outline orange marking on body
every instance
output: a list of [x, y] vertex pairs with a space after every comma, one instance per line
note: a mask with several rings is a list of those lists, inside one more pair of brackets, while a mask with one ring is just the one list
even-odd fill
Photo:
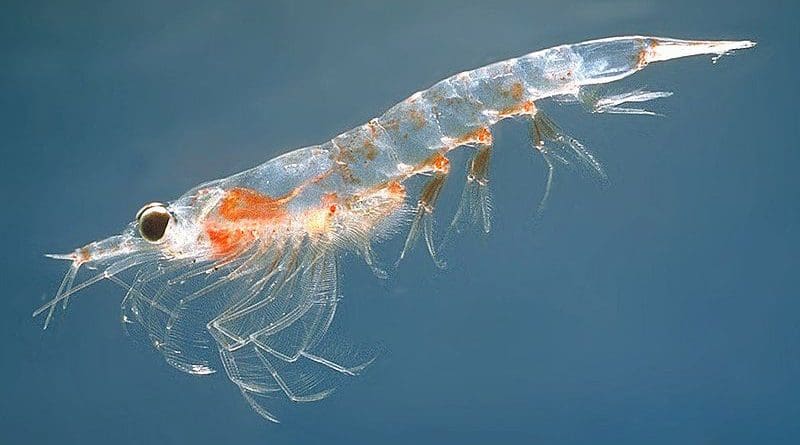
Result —
[[645, 49], [641, 49], [637, 55], [636, 68], [636, 69], [640, 69], [644, 68], [647, 64], [647, 59], [646, 61], [647, 54], [647, 50]]
[[521, 82], [515, 82], [511, 87], [509, 91], [509, 95], [513, 100], [518, 101], [522, 99], [524, 94], [524, 87]]
[[321, 234], [327, 232], [330, 228], [331, 220], [339, 209], [338, 204], [338, 195], [335, 193], [325, 193], [321, 199], [322, 208], [312, 208], [305, 212], [302, 217], [306, 231], [310, 234]]
[[250, 189], [237, 187], [226, 191], [220, 202], [217, 212], [219, 218], [210, 218], [205, 221], [204, 229], [216, 257], [228, 256], [242, 249], [255, 239], [254, 230], [258, 227], [258, 223], [278, 221], [288, 214], [283, 204], [294, 195], [291, 193], [283, 198], [274, 198]]
[[449, 167], [450, 163], [446, 157], [442, 155], [437, 153], [432, 160], [431, 165], [438, 171], [445, 172], [449, 171]]
[[404, 196], [405, 194], [405, 188], [403, 185], [396, 181], [392, 181], [388, 183], [387, 187], [386, 187], [389, 192], [390, 193], [394, 195], [400, 195]]
[[486, 143], [491, 142], [492, 138], [491, 131], [487, 128], [484, 127], [479, 129], [476, 132], [477, 140], [482, 143]]
[[214, 254], [218, 258], [228, 256], [239, 250], [241, 250], [245, 244], [251, 242], [254, 238], [253, 233], [234, 228], [230, 229], [213, 225], [207, 225], [206, 232], [211, 243]]
[[378, 153], [377, 147], [375, 145], [373, 141], [369, 140], [364, 142], [364, 147], [366, 150], [365, 156], [367, 160], [373, 160], [377, 157]]
[[637, 55], [636, 70], [642, 69], [649, 63], [647, 59], [649, 55], [653, 52], [654, 48], [659, 44], [654, 40], [649, 43], [647, 47], [640, 50]]
[[277, 199], [250, 189], [242, 188], [234, 188], [226, 192], [221, 201], [219, 208], [219, 214], [224, 218], [230, 221], [251, 220], [274, 220], [282, 218], [286, 215], [286, 211], [283, 206], [285, 199]]
[[330, 193], [325, 193], [322, 198], [322, 202], [325, 204], [336, 203], [338, 200], [338, 194], [334, 192], [328, 192]]
[[526, 101], [519, 104], [500, 110], [499, 114], [504, 117], [519, 115], [534, 115], [536, 112], [536, 107], [532, 101]]
[[330, 192], [332, 193], [327, 193], [323, 195], [322, 200], [321, 199], [323, 205], [328, 205], [329, 214], [333, 215], [337, 211], [338, 195], [334, 192]]
[[492, 142], [492, 137], [491, 133], [489, 129], [485, 127], [482, 127], [477, 129], [463, 135], [456, 140], [456, 145], [464, 145], [474, 143], [478, 143], [484, 145], [490, 145]]

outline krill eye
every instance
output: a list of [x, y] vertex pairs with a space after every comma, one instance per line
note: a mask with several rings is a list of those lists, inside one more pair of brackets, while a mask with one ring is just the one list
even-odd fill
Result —
[[157, 203], [146, 204], [138, 213], [136, 217], [139, 231], [142, 237], [146, 240], [153, 243], [158, 242], [163, 238], [168, 224], [172, 216], [163, 204]]

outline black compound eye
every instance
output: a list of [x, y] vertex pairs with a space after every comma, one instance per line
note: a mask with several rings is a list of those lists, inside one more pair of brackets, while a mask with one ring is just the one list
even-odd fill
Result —
[[152, 203], [144, 206], [138, 213], [136, 217], [139, 231], [142, 237], [146, 240], [153, 243], [158, 242], [163, 238], [168, 224], [172, 217], [164, 205], [159, 203]]

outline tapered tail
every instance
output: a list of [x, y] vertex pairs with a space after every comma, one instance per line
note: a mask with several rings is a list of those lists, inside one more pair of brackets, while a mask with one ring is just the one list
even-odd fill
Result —
[[576, 77], [580, 84], [585, 85], [608, 83], [628, 76], [642, 69], [650, 63], [698, 55], [713, 55], [715, 60], [736, 50], [750, 48], [757, 44], [748, 40], [736, 41], [711, 41], [691, 40], [638, 36], [608, 38], [584, 42], [570, 46], [579, 61]]

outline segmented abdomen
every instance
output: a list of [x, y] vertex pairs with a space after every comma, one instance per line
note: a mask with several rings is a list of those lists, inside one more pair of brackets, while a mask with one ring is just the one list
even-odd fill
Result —
[[544, 97], [575, 92], [577, 75], [581, 60], [569, 46], [560, 46], [513, 59], [506, 60], [457, 74], [439, 82], [426, 90], [418, 92], [394, 106], [379, 117], [334, 138], [331, 145], [343, 172], [344, 180], [359, 187], [369, 186], [412, 172], [431, 158], [435, 151], [445, 152], [460, 145], [482, 142], [486, 135], [479, 132], [506, 117], [534, 112], [533, 102]]
[[[439, 82], [426, 90], [417, 92], [369, 122], [339, 135], [324, 144], [304, 149], [313, 151], [320, 162], [307, 171], [301, 168], [294, 181], [283, 181], [287, 187], [276, 187], [272, 175], [263, 175], [260, 168], [253, 169], [264, 187], [257, 187], [270, 196], [280, 196], [291, 189], [295, 192], [291, 205], [301, 208], [319, 204], [321, 198], [335, 194], [340, 198], [365, 194], [420, 173], [440, 170], [443, 153], [462, 145], [489, 145], [492, 137], [487, 128], [504, 118], [520, 115], [532, 116], [537, 112], [535, 101], [561, 95], [577, 96], [582, 86], [611, 82], [632, 74], [652, 62], [700, 54], [723, 54], [734, 49], [750, 47], [753, 42], [689, 41], [638, 36], [609, 38], [553, 47], [457, 74]], [[267, 164], [280, 165], [283, 159], [279, 158]]]

